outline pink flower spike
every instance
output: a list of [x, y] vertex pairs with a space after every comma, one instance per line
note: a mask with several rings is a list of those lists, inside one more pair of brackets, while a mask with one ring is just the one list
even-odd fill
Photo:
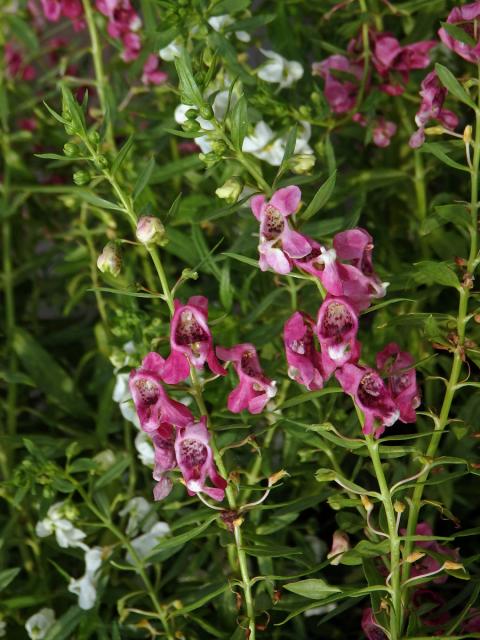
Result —
[[471, 36], [477, 42], [473, 45], [467, 44], [456, 39], [443, 28], [438, 31], [438, 35], [444, 44], [458, 55], [468, 61], [474, 63], [480, 62], [480, 39], [475, 28], [475, 22], [480, 16], [480, 2], [477, 1], [470, 4], [454, 8], [447, 17], [447, 23], [454, 24]]
[[327, 297], [319, 309], [316, 329], [316, 333], [320, 343], [322, 354], [322, 363], [325, 377], [329, 376], [336, 368], [341, 367], [348, 362], [356, 362], [360, 354], [360, 345], [356, 338], [358, 330], [358, 317], [354, 309], [345, 298], [335, 297], [337, 298]]
[[142, 83], [146, 85], [150, 84], [157, 85], [162, 84], [168, 80], [168, 73], [158, 70], [159, 62], [159, 58], [154, 54], [150, 54], [147, 59], [145, 63], [143, 68]]
[[395, 134], [397, 130], [397, 125], [391, 121], [387, 121], [381, 118], [375, 123], [373, 130], [373, 141], [376, 146], [381, 147], [386, 147], [390, 145], [391, 139]]
[[399, 412], [388, 390], [379, 374], [372, 369], [348, 363], [334, 373], [336, 377], [345, 392], [352, 396], [356, 404], [363, 411], [365, 418], [363, 432], [366, 436], [372, 434], [378, 439], [387, 427], [393, 425], [399, 417]]
[[187, 378], [190, 372], [189, 362], [197, 369], [202, 369], [206, 361], [213, 373], [219, 375], [226, 375], [226, 371], [219, 363], [214, 352], [212, 335], [207, 323], [208, 313], [208, 300], [202, 296], [192, 296], [186, 304], [181, 304], [179, 300], [174, 300], [175, 310], [171, 323], [170, 337], [171, 353], [167, 359], [161, 375], [163, 380], [169, 384], [175, 384]]
[[377, 368], [387, 376], [387, 384], [393, 399], [397, 405], [400, 412], [400, 420], [405, 423], [412, 423], [416, 422], [416, 416], [415, 409], [420, 405], [420, 395], [416, 379], [416, 372], [414, 368], [414, 358], [407, 352], [402, 352], [396, 343], [390, 343], [378, 354], [376, 360]]
[[141, 367], [131, 372], [129, 379], [129, 386], [140, 422], [142, 430], [148, 433], [155, 433], [163, 422], [178, 426], [184, 426], [193, 420], [193, 416], [187, 407], [180, 403], [169, 398], [161, 383], [161, 378], [164, 361], [158, 354], [150, 353], [143, 361]]
[[[321, 62], [315, 62], [312, 66], [312, 74], [323, 77], [325, 82], [324, 89], [324, 94], [332, 112], [338, 114], [347, 112], [354, 108], [356, 103], [359, 86], [363, 73], [363, 64], [353, 63], [345, 56], [336, 54], [327, 58]], [[337, 70], [348, 74], [352, 77], [352, 81], [348, 80], [345, 81], [337, 79], [331, 72]]]
[[312, 239], [308, 238], [310, 244], [311, 250], [304, 258], [294, 259], [293, 263], [297, 268], [318, 278], [327, 291], [333, 295], [342, 295], [343, 291], [342, 282], [338, 270], [338, 265], [336, 259], [336, 253], [334, 249], [327, 249]]
[[261, 413], [268, 401], [276, 395], [276, 382], [269, 379], [263, 374], [255, 347], [249, 343], [243, 343], [228, 349], [217, 346], [217, 355], [221, 360], [233, 362], [236, 371], [239, 377], [239, 384], [230, 394], [228, 398], [228, 409], [234, 413], [239, 413], [245, 409], [254, 414]]
[[[227, 482], [217, 472], [213, 458], [213, 454], [209, 443], [210, 437], [206, 425], [206, 418], [202, 417], [199, 422], [190, 424], [183, 428], [177, 430], [177, 436], [175, 440], [175, 449], [177, 461], [183, 476], [189, 495], [194, 495], [200, 492], [206, 493], [210, 497], [217, 501], [223, 500]], [[205, 486], [207, 475], [213, 483], [214, 487]]]
[[323, 388], [323, 375], [321, 361], [321, 356], [315, 348], [314, 339], [314, 321], [309, 315], [301, 312], [295, 312], [285, 324], [284, 331], [284, 340], [287, 362], [289, 366], [288, 371], [289, 377], [304, 385], [309, 391]]

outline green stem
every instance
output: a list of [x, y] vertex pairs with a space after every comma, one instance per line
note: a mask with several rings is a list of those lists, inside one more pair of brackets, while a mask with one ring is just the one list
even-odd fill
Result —
[[96, 27], [92, 8], [90, 4], [90, 0], [83, 0], [83, 6], [91, 43], [91, 51], [93, 60], [96, 79], [96, 85], [98, 92], [101, 109], [103, 118], [108, 118], [106, 130], [106, 135], [108, 143], [111, 149], [115, 151], [115, 145], [112, 124], [108, 106], [107, 89], [107, 82], [103, 66], [102, 51]]
[[365, 436], [366, 442], [373, 465], [380, 490], [382, 501], [386, 516], [390, 543], [390, 564], [392, 599], [392, 605], [390, 611], [390, 628], [391, 640], [398, 640], [401, 634], [402, 618], [402, 608], [400, 574], [400, 541], [398, 536], [395, 511], [392, 502], [390, 493], [383, 469], [379, 452], [379, 442], [371, 436]]
[[[369, 26], [367, 21], [362, 24], [362, 33], [363, 59], [364, 67], [360, 86], [355, 106], [355, 111], [358, 110], [362, 103], [366, 88], [370, 69], [370, 58], [371, 56], [369, 40]], [[359, 2], [362, 13], [368, 14], [368, 9], [366, 0], [359, 0]]]
[[147, 246], [147, 250], [150, 255], [155, 267], [161, 284], [162, 290], [169, 308], [170, 314], [173, 315], [174, 311], [174, 307], [173, 300], [170, 288], [169, 288], [165, 272], [156, 247], [154, 246]]
[[82, 205], [81, 220], [81, 229], [85, 239], [90, 256], [90, 271], [92, 283], [94, 286], [94, 292], [98, 310], [106, 331], [109, 332], [108, 319], [104, 298], [99, 290], [100, 286], [98, 276], [98, 272], [96, 264], [96, 252], [94, 244], [92, 240], [92, 236], [87, 224], [87, 212], [88, 206], [86, 204]]

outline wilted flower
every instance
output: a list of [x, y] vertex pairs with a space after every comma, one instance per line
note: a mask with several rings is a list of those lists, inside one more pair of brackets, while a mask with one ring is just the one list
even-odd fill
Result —
[[190, 364], [199, 370], [207, 362], [212, 372], [218, 375], [225, 375], [226, 371], [219, 363], [214, 352], [212, 335], [207, 323], [208, 315], [208, 299], [202, 296], [192, 296], [185, 305], [178, 300], [174, 300], [175, 310], [171, 323], [170, 336], [171, 353], [165, 362], [161, 375], [164, 381], [170, 384], [176, 384], [189, 376], [190, 370]]
[[327, 297], [320, 307], [316, 327], [316, 332], [320, 343], [322, 354], [322, 363], [325, 377], [329, 376], [336, 368], [341, 367], [348, 362], [356, 362], [360, 354], [360, 344], [357, 339], [358, 327], [358, 317], [354, 309], [345, 298], [337, 297]]
[[382, 379], [376, 371], [367, 367], [347, 363], [335, 372], [335, 376], [340, 383], [344, 391], [352, 396], [356, 404], [364, 414], [365, 420], [362, 432], [366, 435], [372, 434], [378, 439], [387, 427], [393, 425], [399, 417], [399, 412], [396, 405]]
[[249, 343], [243, 343], [228, 349], [217, 346], [217, 355], [221, 360], [233, 362], [236, 371], [239, 377], [239, 384], [228, 396], [228, 409], [234, 413], [239, 413], [245, 409], [254, 414], [261, 413], [268, 401], [276, 395], [276, 382], [269, 379], [263, 374], [255, 347]]
[[141, 216], [137, 222], [136, 235], [137, 240], [146, 245], [155, 245], [153, 244], [163, 245], [166, 243], [165, 230], [164, 225], [158, 217], [152, 216]]
[[314, 321], [307, 313], [295, 312], [285, 324], [284, 331], [284, 340], [286, 355], [288, 366], [288, 376], [304, 386], [309, 390], [321, 389], [323, 386], [323, 373], [320, 353], [316, 350], [314, 342]]
[[120, 274], [122, 265], [122, 259], [119, 245], [115, 241], [111, 241], [106, 244], [97, 260], [97, 267], [102, 273], [106, 273], [116, 277]]
[[332, 546], [330, 551], [327, 556], [328, 559], [332, 558], [331, 565], [336, 565], [340, 564], [343, 554], [351, 548], [350, 541], [349, 537], [347, 533], [341, 530], [336, 530], [333, 535]]
[[43, 640], [47, 635], [55, 623], [56, 619], [54, 610], [50, 608], [43, 608], [27, 619], [25, 626], [28, 636], [32, 640]]
[[36, 534], [40, 537], [47, 537], [54, 533], [58, 544], [61, 548], [78, 547], [85, 549], [89, 548], [81, 541], [86, 537], [86, 533], [75, 527], [67, 517], [66, 510], [66, 501], [54, 503], [48, 510], [47, 516], [36, 524]]
[[474, 42], [471, 44], [457, 39], [444, 28], [441, 28], [438, 32], [439, 37], [445, 45], [467, 61], [474, 63], [480, 62], [480, 40], [477, 28], [478, 24], [477, 20], [480, 16], [480, 2], [476, 2], [458, 7], [453, 8], [447, 18], [446, 22], [454, 25], [459, 29], [463, 30]]
[[301, 64], [295, 61], [289, 61], [280, 55], [272, 51], [260, 49], [263, 55], [270, 60], [263, 64], [257, 71], [258, 77], [267, 82], [278, 83], [280, 88], [290, 87], [291, 85], [302, 77], [304, 72]]
[[252, 212], [260, 223], [259, 267], [263, 272], [270, 268], [278, 273], [285, 274], [290, 272], [292, 267], [289, 259], [301, 258], [310, 253], [311, 247], [306, 237], [295, 231], [289, 226], [287, 218], [297, 210], [300, 202], [301, 194], [300, 189], [294, 185], [276, 191], [268, 203], [264, 195], [253, 196], [250, 202]]
[[367, 608], [363, 610], [361, 624], [362, 630], [368, 640], [387, 640], [387, 636], [382, 629], [376, 622], [371, 608]]
[[217, 188], [215, 192], [218, 197], [225, 200], [230, 204], [236, 203], [238, 199], [243, 190], [244, 186], [243, 180], [235, 176], [228, 179], [221, 187]]
[[[178, 428], [175, 440], [175, 449], [176, 459], [183, 476], [188, 493], [192, 495], [202, 492], [217, 501], [223, 500], [227, 482], [218, 473], [213, 458], [213, 453], [209, 443], [210, 437], [206, 424], [206, 418], [202, 417], [197, 423], [193, 423], [184, 428]], [[207, 475], [215, 487], [206, 486]]]
[[85, 554], [85, 573], [80, 579], [71, 579], [68, 587], [68, 591], [78, 596], [78, 605], [81, 609], [86, 610], [92, 609], [95, 604], [97, 593], [96, 588], [99, 577], [100, 569], [102, 561], [102, 550], [99, 546], [87, 550]]
[[402, 422], [411, 423], [416, 421], [416, 416], [415, 409], [420, 405], [420, 395], [416, 379], [416, 372], [414, 366], [414, 358], [407, 352], [402, 352], [396, 343], [390, 343], [378, 354], [376, 360], [377, 368], [387, 376], [387, 384], [393, 399], [397, 405], [400, 412], [399, 418]]
[[302, 153], [300, 154], [296, 154], [291, 157], [289, 161], [289, 165], [293, 173], [300, 175], [309, 173], [315, 165], [315, 156], [311, 153]]
[[149, 54], [143, 68], [142, 79], [142, 83], [146, 85], [159, 85], [165, 83], [168, 79], [168, 74], [165, 72], [158, 69], [159, 65], [159, 58], [154, 54]]

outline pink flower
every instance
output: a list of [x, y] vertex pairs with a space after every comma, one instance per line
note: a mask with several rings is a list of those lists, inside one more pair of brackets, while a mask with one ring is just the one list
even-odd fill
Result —
[[157, 85], [162, 84], [168, 80], [168, 73], [158, 70], [159, 64], [159, 58], [154, 54], [150, 54], [147, 59], [145, 63], [143, 68], [142, 83], [146, 85], [152, 84]]
[[364, 414], [365, 420], [362, 432], [367, 435], [374, 434], [377, 439], [382, 435], [386, 427], [393, 425], [399, 417], [399, 412], [387, 388], [379, 374], [368, 367], [348, 363], [334, 373], [336, 377], [345, 392], [352, 396], [356, 404]]
[[167, 477], [166, 472], [177, 467], [175, 452], [175, 429], [173, 425], [166, 422], [160, 424], [157, 430], [151, 434], [154, 448], [154, 466], [153, 477], [157, 482], [153, 491], [155, 501], [160, 501], [169, 495], [173, 485], [172, 481]]
[[285, 324], [284, 331], [284, 340], [289, 377], [304, 385], [309, 391], [323, 388], [323, 374], [320, 353], [316, 350], [314, 342], [314, 321], [308, 314], [300, 312], [295, 312]]
[[187, 407], [180, 403], [169, 398], [162, 385], [162, 371], [165, 365], [164, 359], [156, 353], [151, 352], [144, 359], [140, 368], [132, 371], [129, 378], [129, 386], [140, 422], [142, 430], [148, 433], [155, 433], [163, 423], [179, 426], [185, 426], [193, 420], [193, 416]]
[[10, 43], [6, 43], [4, 48], [7, 73], [10, 78], [18, 78], [27, 81], [33, 80], [36, 76], [36, 72], [33, 66], [25, 64], [23, 55], [19, 49], [18, 49]]
[[308, 239], [311, 248], [309, 253], [303, 257], [292, 261], [297, 268], [318, 278], [328, 292], [334, 295], [342, 295], [343, 289], [338, 269], [338, 265], [336, 259], [336, 253], [334, 249], [327, 249], [309, 237]]
[[338, 259], [348, 262], [350, 264], [339, 264], [338, 270], [342, 283], [343, 297], [347, 298], [352, 305], [359, 310], [367, 309], [373, 298], [379, 298], [384, 296], [386, 292], [386, 283], [382, 283], [373, 268], [372, 255], [374, 245], [372, 237], [364, 229], [356, 228], [336, 234], [333, 240], [333, 245]]
[[124, 48], [122, 54], [122, 58], [125, 62], [129, 62], [137, 58], [141, 49], [141, 41], [139, 35], [135, 32], [139, 30], [142, 23], [139, 16], [130, 4], [130, 0], [96, 0], [97, 9], [108, 18], [108, 25], [107, 30], [110, 36], [122, 41]]
[[381, 147], [386, 147], [390, 145], [391, 138], [394, 136], [397, 130], [397, 125], [390, 121], [380, 118], [375, 124], [373, 130], [373, 141], [376, 146]]
[[206, 361], [213, 373], [220, 375], [226, 375], [226, 371], [219, 363], [214, 352], [212, 335], [207, 323], [208, 313], [208, 300], [202, 296], [192, 296], [185, 305], [178, 300], [174, 301], [175, 311], [171, 323], [170, 338], [171, 352], [165, 363], [161, 373], [162, 379], [169, 384], [176, 384], [189, 376], [191, 363], [196, 369], [202, 369]]
[[330, 551], [327, 556], [328, 559], [332, 558], [331, 565], [335, 566], [340, 564], [343, 554], [351, 548], [350, 541], [349, 537], [347, 533], [341, 530], [336, 530], [333, 535], [332, 546]]
[[[206, 418], [202, 417], [199, 422], [190, 424], [183, 428], [178, 428], [175, 443], [175, 452], [178, 465], [182, 473], [189, 495], [194, 495], [200, 492], [205, 493], [214, 500], [219, 501], [223, 500], [227, 483], [218, 473], [214, 463], [212, 451], [209, 442], [210, 437], [206, 425]], [[206, 486], [207, 475], [215, 487]]]
[[417, 148], [422, 145], [425, 139], [424, 129], [428, 122], [432, 120], [437, 121], [447, 129], [452, 130], [456, 128], [458, 124], [458, 118], [452, 111], [442, 108], [447, 95], [447, 89], [440, 82], [435, 71], [431, 71], [423, 80], [420, 93], [422, 100], [419, 110], [415, 117], [415, 121], [419, 129], [411, 137], [409, 143], [412, 148]]
[[362, 630], [368, 640], [388, 640], [386, 635], [376, 622], [371, 608], [367, 608], [363, 610], [361, 624]]
[[354, 309], [345, 298], [335, 297], [327, 297], [320, 307], [316, 327], [316, 333], [320, 343], [322, 354], [322, 364], [325, 377], [329, 376], [336, 368], [341, 367], [348, 362], [356, 362], [360, 354], [360, 344], [356, 338], [358, 330], [358, 317]]
[[77, 31], [84, 28], [84, 23], [82, 19], [83, 13], [83, 8], [81, 0], [41, 0], [42, 9], [46, 19], [52, 22], [57, 22], [60, 18], [62, 16], [69, 18], [73, 23], [74, 29]]
[[136, 59], [140, 53], [141, 49], [141, 41], [139, 35], [133, 32], [129, 32], [122, 36], [122, 42], [124, 46], [124, 50], [121, 55], [122, 59], [126, 62], [130, 62]]
[[467, 620], [463, 623], [462, 628], [462, 633], [480, 633], [480, 609], [471, 608], [467, 616]]
[[[412, 564], [410, 573], [411, 577], [419, 577], [439, 570], [443, 563], [428, 554]], [[416, 541], [414, 546], [428, 550], [445, 557], [445, 560], [458, 561], [459, 557], [458, 551], [440, 545], [437, 541], [434, 540], [430, 541]], [[427, 522], [422, 522], [417, 525], [415, 533], [420, 536], [433, 536], [433, 530]], [[447, 582], [447, 575], [439, 575], [431, 580], [438, 585]], [[404, 529], [400, 529], [401, 536], [405, 536], [408, 532]]]
[[[359, 83], [363, 74], [363, 64], [351, 62], [348, 58], [342, 55], [335, 54], [320, 62], [313, 63], [312, 68], [312, 74], [322, 77], [325, 81], [324, 90], [325, 97], [333, 113], [341, 114], [349, 111], [355, 107], [357, 97], [359, 89]], [[351, 76], [352, 80], [337, 79], [331, 71], [340, 71]]]
[[473, 38], [476, 42], [473, 46], [456, 39], [443, 28], [438, 31], [438, 35], [444, 44], [458, 55], [470, 62], [476, 63], [480, 62], [480, 40], [476, 27], [475, 21], [480, 15], [480, 2], [477, 1], [470, 4], [454, 8], [447, 17], [447, 23], [455, 24]]
[[428, 612], [420, 617], [421, 623], [426, 626], [435, 627], [446, 624], [450, 619], [450, 615], [447, 610], [441, 613], [438, 611], [442, 609], [447, 605], [445, 599], [437, 593], [431, 590], [425, 589], [419, 589], [414, 592], [412, 599], [412, 603], [416, 609], [427, 609]]
[[296, 186], [291, 186], [277, 190], [268, 203], [264, 195], [259, 195], [252, 197], [250, 202], [252, 211], [255, 216], [260, 222], [260, 242], [259, 249], [260, 255], [259, 266], [262, 271], [266, 271], [269, 267], [278, 273], [285, 274], [291, 271], [290, 259], [301, 258], [310, 253], [311, 247], [307, 239], [301, 234], [291, 229], [286, 219], [297, 210], [300, 202], [301, 194], [300, 189]]
[[232, 361], [239, 378], [239, 384], [228, 396], [228, 409], [234, 413], [239, 413], [245, 409], [254, 414], [261, 413], [268, 401], [276, 395], [276, 382], [270, 380], [263, 374], [255, 347], [249, 343], [243, 343], [229, 349], [217, 347], [217, 356], [224, 361]]
[[407, 352], [402, 352], [396, 343], [389, 343], [381, 352], [377, 354], [376, 362], [377, 368], [385, 373], [389, 390], [400, 412], [400, 420], [405, 423], [412, 423], [416, 421], [416, 416], [415, 409], [420, 405], [420, 395], [416, 380], [416, 372], [414, 368], [414, 358]]

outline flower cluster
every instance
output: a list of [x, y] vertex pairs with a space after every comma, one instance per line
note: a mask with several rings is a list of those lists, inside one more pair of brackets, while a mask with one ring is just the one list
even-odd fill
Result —
[[121, 41], [124, 48], [122, 54], [122, 58], [125, 62], [129, 62], [137, 58], [141, 49], [141, 41], [138, 32], [142, 24], [140, 17], [130, 4], [130, 0], [96, 0], [96, 6], [99, 12], [106, 16], [108, 21], [107, 31], [110, 36]]
[[[357, 338], [360, 311], [366, 309], [373, 299], [385, 295], [386, 286], [374, 271], [372, 259], [373, 245], [372, 237], [363, 229], [353, 229], [337, 234], [330, 249], [293, 229], [288, 220], [298, 209], [301, 197], [300, 189], [294, 185], [276, 191], [268, 203], [262, 194], [251, 198], [251, 210], [260, 223], [259, 265], [262, 270], [272, 269], [281, 274], [289, 273], [294, 266], [319, 280], [328, 294], [319, 309], [316, 321], [307, 314], [298, 311], [285, 323], [284, 340], [289, 376], [310, 390], [320, 389], [331, 375], [335, 375], [345, 392], [351, 395], [365, 416], [363, 433], [379, 436], [398, 419], [404, 422], [416, 422], [415, 408], [420, 403], [412, 357], [392, 342], [377, 357], [377, 367], [384, 375], [385, 381], [378, 371], [359, 363], [361, 346]], [[320, 352], [315, 346], [315, 336], [320, 346]]]

